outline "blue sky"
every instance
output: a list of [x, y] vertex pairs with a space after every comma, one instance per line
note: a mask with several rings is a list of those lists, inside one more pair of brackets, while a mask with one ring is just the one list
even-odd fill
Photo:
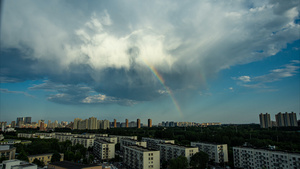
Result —
[[88, 118], [92, 116], [103, 119], [123, 121], [127, 118], [133, 121], [139, 118], [145, 123], [149, 117], [156, 123], [163, 121], [182, 121], [236, 123], [258, 123], [258, 114], [267, 112], [273, 116], [279, 112], [300, 112], [300, 69], [299, 1], [212, 1], [153, 1], [149, 2], [131, 1], [53, 1], [49, 2], [29, 0], [20, 2], [12, 0], [3, 2], [1, 17], [0, 94], [0, 120], [9, 122], [23, 116], [32, 116], [34, 121], [41, 119], [72, 121], [75, 117]]

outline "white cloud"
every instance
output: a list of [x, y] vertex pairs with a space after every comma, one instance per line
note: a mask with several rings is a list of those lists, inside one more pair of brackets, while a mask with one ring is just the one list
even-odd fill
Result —
[[251, 81], [249, 76], [241, 76], [236, 79], [243, 81], [244, 82], [250, 82]]
[[18, 94], [22, 94], [26, 96], [32, 97], [36, 97], [32, 95], [31, 95], [26, 92], [22, 91], [11, 91], [7, 89], [1, 88], [0, 89], [0, 93], [7, 93]]

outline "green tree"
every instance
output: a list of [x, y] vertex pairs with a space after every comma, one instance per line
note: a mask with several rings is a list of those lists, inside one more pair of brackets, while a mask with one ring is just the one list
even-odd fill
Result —
[[54, 152], [56, 153], [53, 153], [51, 160], [51, 162], [56, 162], [60, 161], [61, 157], [61, 156], [58, 152]]
[[8, 160], [8, 158], [3, 155], [2, 157], [1, 155], [0, 162], [1, 164], [4, 160]]
[[23, 149], [18, 156], [17, 159], [25, 161], [29, 161], [28, 157], [25, 151]]
[[94, 157], [91, 153], [89, 156], [89, 163], [93, 162], [95, 158]]
[[33, 162], [35, 164], [39, 166], [40, 167], [44, 167], [45, 166], [44, 162], [39, 160], [36, 158], [35, 158]]
[[196, 153], [191, 157], [190, 161], [190, 165], [195, 169], [205, 169], [207, 166], [208, 160], [209, 162], [209, 158], [208, 154], [202, 151]]
[[182, 169], [186, 169], [188, 166], [188, 162], [187, 158], [183, 156], [180, 156], [176, 158], [170, 160], [170, 169], [180, 169], [178, 168]]

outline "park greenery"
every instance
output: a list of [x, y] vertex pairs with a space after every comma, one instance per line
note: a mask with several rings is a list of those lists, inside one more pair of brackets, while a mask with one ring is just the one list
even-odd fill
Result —
[[[246, 143], [251, 146], [258, 148], [266, 148], [270, 145], [275, 146], [277, 150], [280, 150], [296, 152], [300, 153], [300, 127], [294, 127], [261, 129], [257, 124], [249, 124], [247, 125], [230, 125], [220, 126], [198, 127], [173, 127], [167, 128], [163, 127], [141, 128], [113, 128], [105, 130], [72, 130], [67, 128], [55, 129], [55, 132], [70, 132], [74, 134], [95, 133], [114, 135], [121, 135], [138, 136], [139, 141], [143, 137], [149, 137], [163, 139], [174, 139], [176, 144], [185, 145], [190, 145], [190, 142], [203, 142], [227, 144], [228, 145], [229, 159], [229, 164], [227, 165], [233, 166], [232, 159], [233, 159], [232, 146], [241, 146]], [[95, 158], [91, 156], [86, 158], [87, 149], [78, 144], [72, 146], [71, 141], [59, 142], [55, 139], [25, 139], [32, 141], [32, 144], [26, 145], [20, 144], [16, 144], [19, 159], [25, 159], [29, 155], [59, 152], [64, 154], [64, 159], [69, 161], [89, 163]], [[18, 132], [25, 133], [34, 133], [39, 132], [38, 129], [17, 129], [16, 133], [5, 134], [5, 138], [15, 138]], [[204, 163], [200, 161], [197, 153], [190, 164], [194, 168], [203, 168]], [[172, 166], [176, 161], [169, 161], [166, 165]], [[176, 162], [185, 160], [179, 159], [178, 158]]]

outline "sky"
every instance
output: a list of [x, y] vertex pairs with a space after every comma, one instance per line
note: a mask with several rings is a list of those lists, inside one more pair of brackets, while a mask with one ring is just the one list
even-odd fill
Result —
[[135, 121], [138, 117], [145, 124], [150, 117], [155, 125], [162, 121], [176, 121], [238, 123], [259, 123], [259, 114], [269, 112], [273, 121], [277, 112], [296, 112], [299, 120], [300, 104], [300, 77], [299, 73], [300, 63], [300, 4], [298, 0], [243, 0], [215, 1], [207, 0], [173, 1], [169, 0], [139, 1], [132, 0], [124, 1], [101, 1], [57, 0], [49, 1], [27, 0], [20, 1], [10, 0], [2, 2], [1, 10], [0, 83], [0, 121], [12, 121], [19, 117], [31, 116], [33, 121], [44, 120], [72, 121], [77, 117], [85, 119], [93, 116], [99, 119], [116, 120], [122, 122], [126, 120]]

